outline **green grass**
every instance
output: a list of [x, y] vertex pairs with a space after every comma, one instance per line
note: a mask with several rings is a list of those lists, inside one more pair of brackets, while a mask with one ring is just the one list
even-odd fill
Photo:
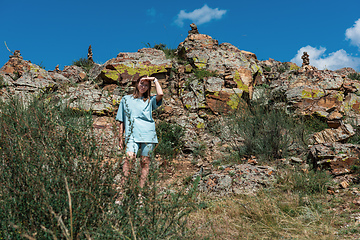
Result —
[[[112, 159], [106, 159], [101, 153], [101, 149], [92, 130], [93, 119], [90, 112], [74, 110], [53, 100], [50, 95], [38, 95], [26, 103], [20, 99], [14, 98], [0, 104], [0, 239], [23, 239], [29, 236], [40, 239], [147, 239], [186, 238], [190, 230], [185, 223], [189, 213], [197, 207], [195, 199], [197, 182], [190, 189], [158, 190], [158, 168], [152, 164], [148, 183], [141, 192], [138, 185], [139, 169], [135, 168], [130, 177], [122, 185], [118, 185], [122, 177], [121, 162], [123, 153]], [[116, 205], [115, 200], [122, 196], [122, 205]], [[139, 195], [140, 191], [145, 199], [141, 205]], [[123, 195], [119, 195], [119, 191], [123, 191]]]
[[81, 67], [87, 74], [94, 65], [94, 62], [89, 60], [86, 58], [81, 58], [77, 60], [74, 60], [71, 64], [79, 67]]
[[360, 73], [356, 73], [358, 72], [354, 73], [350, 73], [347, 77], [353, 80], [360, 80]]

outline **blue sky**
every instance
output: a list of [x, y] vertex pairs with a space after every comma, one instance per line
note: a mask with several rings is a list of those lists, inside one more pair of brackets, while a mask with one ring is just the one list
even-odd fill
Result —
[[192, 22], [197, 24], [200, 33], [209, 35], [221, 43], [228, 42], [241, 49], [255, 53], [259, 60], [273, 59], [284, 62], [291, 61], [301, 64], [300, 56], [304, 50], [310, 54], [310, 64], [322, 69], [326, 68], [334, 70], [343, 67], [352, 67], [360, 72], [360, 0], [327, 1], [319, 0], [287, 1], [250, 0], [194, 1], [185, 0], [179, 1], [145, 1], [141, 0], [133, 1], [54, 0], [14, 1], [1, 0], [0, 19], [1, 24], [0, 37], [0, 66], [6, 63], [10, 54], [5, 46], [4, 41], [11, 51], [20, 50], [24, 59], [43, 66], [48, 70], [53, 70], [58, 63], [61, 70], [66, 65], [71, 65], [72, 61], [87, 56], [88, 45], [92, 44], [94, 62], [103, 63], [116, 56], [119, 52], [135, 52], [149, 44], [154, 45], [162, 42], [171, 48], [176, 48], [185, 38]]

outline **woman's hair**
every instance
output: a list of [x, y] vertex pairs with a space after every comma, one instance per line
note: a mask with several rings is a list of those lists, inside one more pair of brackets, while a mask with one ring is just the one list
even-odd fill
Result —
[[[148, 75], [143, 75], [139, 77], [136, 81], [135, 85], [135, 89], [133, 95], [134, 98], [140, 98], [141, 96], [141, 95], [138, 88], [139, 83], [141, 79], [142, 78]], [[149, 100], [150, 100], [151, 85], [151, 81], [149, 81], [149, 87], [145, 93], [143, 95], [144, 98], [143, 99], [144, 101]]]

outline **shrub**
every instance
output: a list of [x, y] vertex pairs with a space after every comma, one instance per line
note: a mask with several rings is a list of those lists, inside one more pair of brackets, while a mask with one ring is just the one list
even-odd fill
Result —
[[211, 77], [218, 76], [217, 72], [210, 71], [205, 69], [194, 69], [194, 73], [196, 78], [200, 80], [205, 78], [207, 77]]
[[350, 73], [347, 77], [353, 80], [360, 80], [360, 73]]
[[156, 129], [159, 140], [159, 144], [157, 146], [155, 150], [155, 154], [159, 154], [165, 158], [169, 160], [171, 160], [180, 152], [183, 145], [184, 129], [180, 126], [176, 124], [173, 124], [163, 121], [156, 125]]
[[283, 73], [291, 69], [290, 68], [290, 67], [288, 63], [283, 63], [278, 67], [278, 71], [281, 73]]
[[302, 137], [305, 131], [298, 122], [284, 111], [273, 106], [269, 105], [265, 105], [259, 101], [260, 102], [252, 102], [248, 105], [243, 104], [232, 114], [227, 119], [227, 123], [230, 133], [230, 139], [242, 139], [241, 142], [237, 141], [233, 141], [232, 146], [237, 153], [232, 155], [240, 157], [245, 156], [254, 155], [266, 160], [270, 160], [287, 156], [290, 145], [298, 145], [302, 150], [304, 146]]
[[[165, 44], [159, 43], [161, 44], [155, 44], [153, 48], [158, 50], [162, 50], [164, 52], [167, 59], [171, 59], [176, 57], [177, 56], [176, 53], [176, 49], [174, 49], [168, 48]], [[149, 44], [148, 44], [149, 46], [151, 45]]]
[[1, 89], [7, 86], [7, 85], [4, 80], [2, 75], [1, 77], [0, 75], [0, 89]]
[[325, 171], [318, 171], [314, 170], [308, 171], [301, 171], [300, 169], [292, 170], [294, 169], [284, 170], [283, 169], [282, 174], [278, 175], [277, 180], [277, 184], [279, 184], [282, 190], [287, 191], [289, 190], [296, 193], [301, 193], [302, 195], [321, 194], [327, 194], [327, 187], [332, 184], [332, 178], [330, 174]]
[[139, 169], [135, 167], [134, 172], [122, 187], [124, 194], [121, 205], [115, 205], [115, 199], [119, 196], [115, 185], [123, 175], [118, 164], [122, 158], [122, 154], [114, 161], [105, 161], [100, 153], [99, 145], [92, 132], [92, 115], [88, 112], [76, 111], [53, 101], [47, 96], [37, 96], [26, 104], [20, 100], [14, 98], [0, 104], [0, 239], [21, 239], [25, 238], [52, 239], [127, 239], [135, 238], [150, 239], [182, 238], [189, 233], [186, 223], [187, 216], [196, 206], [194, 199], [197, 184], [186, 192], [184, 189], [160, 192], [157, 188], [157, 168], [152, 166], [149, 177], [149, 181], [142, 192], [143, 200], [139, 198], [140, 190], [137, 183]]
[[98, 218], [108, 210], [115, 192], [111, 186], [115, 175], [109, 165], [101, 165], [101, 157], [98, 153], [95, 140], [90, 130], [92, 125], [92, 117], [90, 113], [77, 111], [46, 101], [44, 97], [35, 97], [26, 105], [19, 99], [14, 98], [0, 104], [0, 179], [1, 183], [0, 192], [0, 223], [2, 231], [0, 237], [13, 239], [20, 234], [36, 234], [37, 239], [54, 237], [63, 238], [83, 237], [86, 231], [101, 227], [102, 223]]
[[263, 69], [267, 72], [271, 72], [271, 67], [268, 66], [264, 66]]
[[[114, 211], [110, 213], [108, 217], [112, 227], [115, 229], [111, 237], [105, 239], [188, 239], [191, 232], [187, 224], [187, 219], [190, 213], [199, 207], [195, 202], [196, 191], [199, 180], [198, 178], [189, 189], [169, 190], [169, 189], [161, 191], [157, 188], [157, 171], [154, 163], [150, 168], [150, 178], [143, 190], [140, 190], [137, 183], [139, 174], [132, 173], [125, 184], [125, 190], [121, 201], [121, 205], [114, 208]], [[100, 235], [99, 239], [104, 239]]]
[[94, 65], [94, 62], [86, 58], [80, 58], [79, 60], [75, 60], [72, 62], [72, 66], [73, 65], [80, 67], [81, 67], [87, 74]]

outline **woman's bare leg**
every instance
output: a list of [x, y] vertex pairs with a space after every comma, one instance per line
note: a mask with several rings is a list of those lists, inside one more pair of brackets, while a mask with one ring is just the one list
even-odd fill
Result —
[[143, 188], [147, 179], [147, 177], [149, 173], [150, 157], [142, 156], [141, 163], [140, 161], [141, 166], [141, 170], [140, 185], [139, 183], [140, 188]]
[[[123, 183], [125, 183], [125, 178], [127, 178], [129, 176], [131, 168], [132, 168], [132, 163], [133, 163], [136, 156], [135, 153], [131, 152], [127, 152], [126, 154], [126, 158], [124, 160], [123, 165], [124, 181]], [[131, 162], [128, 161], [131, 160]]]

